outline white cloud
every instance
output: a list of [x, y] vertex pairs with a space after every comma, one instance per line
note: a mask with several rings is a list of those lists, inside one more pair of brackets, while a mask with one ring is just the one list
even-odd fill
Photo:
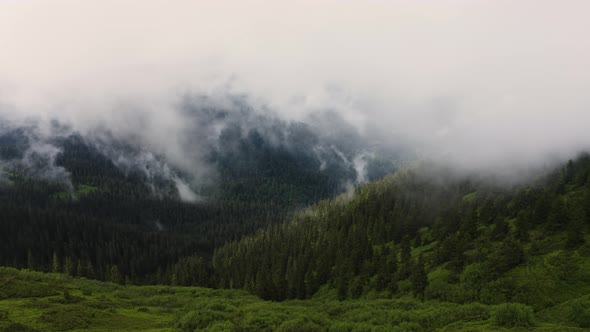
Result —
[[136, 130], [172, 155], [183, 155], [184, 149], [174, 150], [172, 133], [181, 131], [186, 125], [174, 106], [179, 95], [189, 90], [220, 95], [226, 91], [247, 94], [290, 118], [301, 118], [319, 109], [334, 109], [367, 134], [378, 134], [389, 143], [412, 146], [423, 154], [476, 167], [537, 163], [550, 155], [567, 157], [590, 143], [590, 94], [586, 93], [590, 82], [589, 2], [581, 0], [561, 2], [547, 0], [337, 1], [173, 1], [108, 0], [98, 1], [56, 0], [5, 0], [0, 3], [0, 103], [5, 112], [63, 117], [85, 128], [100, 122], [121, 131]]

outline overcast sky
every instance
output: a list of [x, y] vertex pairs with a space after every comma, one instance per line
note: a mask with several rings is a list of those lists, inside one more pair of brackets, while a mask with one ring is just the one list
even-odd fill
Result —
[[328, 109], [336, 111], [366, 134], [379, 133], [386, 143], [406, 145], [425, 155], [474, 166], [540, 163], [550, 156], [568, 157], [590, 146], [590, 1], [584, 0], [480, 0], [384, 1], [358, 0], [273, 1], [49, 0], [0, 0], [0, 108], [13, 115], [43, 114], [67, 119], [82, 127], [102, 121], [123, 129], [132, 124], [138, 111], [151, 120], [146, 124], [155, 135], [166, 135], [183, 124], [175, 109], [179, 96], [188, 92], [211, 94], [242, 93], [290, 118], [302, 119], [311, 112]]

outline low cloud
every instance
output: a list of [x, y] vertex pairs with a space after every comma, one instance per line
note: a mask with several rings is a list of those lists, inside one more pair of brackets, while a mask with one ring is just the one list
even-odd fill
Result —
[[[590, 42], [588, 38], [590, 2], [577, 0], [560, 3], [548, 0], [494, 1], [447, 0], [441, 1], [254, 1], [176, 1], [103, 1], [91, 3], [71, 0], [9, 0], [0, 2], [0, 113], [13, 119], [59, 119], [79, 132], [90, 133], [102, 128], [118, 139], [138, 142], [193, 178], [206, 178], [209, 171], [201, 162], [203, 158], [202, 144], [220, 132], [223, 123], [207, 120], [211, 127], [205, 130], [186, 108], [186, 95], [201, 95], [200, 104], [233, 110], [233, 97], [243, 96], [258, 113], [275, 112], [283, 119], [300, 120], [316, 126], [315, 114], [334, 112], [368, 141], [420, 158], [430, 159], [465, 169], [508, 173], [570, 158], [590, 145], [590, 95], [586, 92], [590, 82]], [[350, 161], [362, 171], [362, 158]]]

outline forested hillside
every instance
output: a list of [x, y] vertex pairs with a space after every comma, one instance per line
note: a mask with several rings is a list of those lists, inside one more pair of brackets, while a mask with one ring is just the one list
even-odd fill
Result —
[[[478, 177], [459, 176], [448, 170], [422, 165], [357, 188], [353, 194], [320, 202], [286, 224], [270, 226], [265, 230], [217, 250], [212, 261], [219, 287], [245, 288], [266, 299], [276, 300], [312, 298], [320, 289], [332, 289], [339, 299], [403, 297], [412, 294], [414, 298], [462, 303], [476, 302], [491, 304], [519, 302], [540, 310], [590, 293], [590, 245], [585, 234], [590, 222], [590, 156], [584, 155], [533, 182], [515, 185], [502, 184]], [[590, 327], [588, 302], [579, 303], [577, 318], [586, 327]]]
[[[245, 326], [264, 329], [297, 328], [322, 331], [338, 325], [345, 330], [378, 328], [422, 331], [433, 328], [504, 327], [562, 326], [590, 328], [590, 245], [585, 234], [590, 222], [590, 156], [583, 155], [530, 181], [462, 174], [430, 163], [420, 163], [305, 208], [301, 207], [340, 191], [343, 177], [331, 178], [317, 169], [317, 161], [266, 143], [262, 136], [253, 132], [246, 136], [237, 135], [238, 152], [213, 154], [222, 180], [214, 187], [202, 187], [199, 193], [208, 192], [208, 199], [190, 202], [183, 200], [174, 176], [148, 175], [139, 168], [123, 168], [80, 135], [69, 135], [51, 143], [59, 148], [53, 155], [31, 152], [30, 143], [17, 141], [18, 133], [3, 137], [2, 156], [0, 264], [33, 270], [61, 273], [69, 277], [106, 280], [118, 284], [166, 284], [174, 286], [200, 286], [246, 290], [265, 300], [280, 301], [306, 299], [310, 302], [287, 302], [286, 308], [241, 295], [254, 312], [269, 310], [268, 318], [246, 322], [240, 317], [257, 314], [230, 308], [201, 315], [188, 298], [176, 307], [183, 314], [173, 317], [163, 311], [149, 319], [152, 299], [130, 305], [149, 305], [138, 309], [147, 325], [190, 331], [217, 326], [240, 330]], [[68, 292], [76, 286], [60, 286], [60, 292], [36, 293], [48, 278], [9, 270], [1, 281], [7, 298], [26, 309], [37, 304], [21, 303], [20, 297], [47, 298], [53, 311], [67, 310], [64, 317], [83, 315], [80, 326], [103, 326], [92, 315], [108, 315], [76, 304], [77, 313], [71, 312], [72, 301], [96, 301], [91, 297], [75, 297]], [[156, 289], [118, 290], [111, 305], [127, 308], [126, 292], [152, 292]], [[389, 311], [393, 305], [395, 321], [385, 321], [372, 314], [373, 310]], [[61, 329], [45, 315], [41, 313], [35, 326]], [[284, 309], [303, 315], [296, 321], [272, 315]], [[19, 327], [21, 311], [17, 311], [17, 319], [0, 323], [8, 328]], [[311, 312], [309, 306], [333, 306], [333, 310]], [[342, 315], [350, 311], [365, 318], [350, 321]], [[126, 310], [121, 322], [138, 318]], [[219, 304], [224, 306], [233, 301], [223, 297]], [[449, 315], [434, 314], [442, 310]]]
[[[203, 161], [194, 167], [208, 167], [209, 178], [196, 179], [146, 147], [115, 138], [106, 131], [84, 136], [56, 123], [49, 136], [33, 125], [26, 127], [0, 126], [0, 265], [54, 272], [120, 282], [149, 283], [171, 283], [212, 285], [209, 260], [215, 248], [274, 223], [280, 223], [291, 218], [295, 212], [323, 198], [331, 197], [360, 181], [377, 178], [392, 170], [392, 161], [365, 154], [368, 147], [356, 138], [350, 139], [340, 147], [328, 137], [321, 136], [307, 124], [282, 122], [270, 117], [256, 117], [256, 125], [249, 124], [255, 116], [247, 109], [237, 112], [197, 109], [200, 126], [219, 128], [217, 135], [207, 143]], [[178, 269], [191, 270], [191, 275], [175, 276]], [[354, 158], [362, 158], [362, 168], [352, 162]]]

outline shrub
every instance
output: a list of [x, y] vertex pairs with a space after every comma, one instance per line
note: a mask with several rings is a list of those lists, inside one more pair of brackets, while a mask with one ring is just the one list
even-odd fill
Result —
[[193, 311], [189, 312], [183, 316], [177, 321], [176, 326], [178, 328], [182, 331], [191, 332], [206, 329], [211, 324], [217, 320], [225, 320], [225, 317], [223, 317], [217, 313], [209, 310], [203, 310], [201, 311]]
[[74, 306], [64, 307], [50, 310], [44, 313], [39, 319], [40, 322], [52, 324], [55, 330], [85, 329], [89, 326], [90, 320], [95, 314], [91, 311], [84, 307]]
[[393, 331], [406, 332], [420, 332], [425, 331], [425, 329], [421, 327], [418, 323], [412, 322], [403, 322], [397, 326], [393, 329]]
[[286, 321], [280, 325], [277, 331], [286, 332], [307, 332], [324, 331], [325, 329], [313, 322], [302, 319], [294, 319]]
[[482, 303], [487, 304], [499, 304], [503, 303], [508, 302], [518, 293], [516, 282], [512, 277], [508, 276], [508, 277], [498, 279], [493, 281], [488, 284], [481, 290], [480, 295], [480, 299]]
[[0, 332], [39, 332], [39, 331], [35, 329], [25, 325], [18, 323], [13, 323], [0, 329]]
[[403, 280], [398, 282], [397, 281], [398, 294], [401, 295], [406, 295], [411, 293], [413, 286], [411, 281], [409, 280]]
[[456, 310], [458, 314], [458, 320], [467, 321], [475, 321], [486, 320], [490, 318], [489, 310], [488, 307], [478, 303], [467, 304], [462, 306]]
[[81, 289], [82, 294], [85, 296], [90, 296], [92, 295], [92, 291], [89, 287], [85, 287]]
[[42, 309], [46, 309], [50, 307], [50, 305], [48, 302], [42, 301], [44, 302], [41, 301], [37, 298], [33, 298], [23, 304], [23, 307], [28, 308]]
[[574, 281], [578, 279], [580, 273], [580, 269], [579, 265], [578, 260], [571, 252], [567, 251], [561, 251], [556, 254], [551, 255], [546, 259], [546, 263], [550, 264], [550, 269], [556, 273], [561, 280], [570, 281]]
[[583, 305], [582, 303], [577, 302], [572, 304], [570, 310], [570, 316], [571, 320], [578, 324], [582, 328], [590, 328], [590, 309]]
[[530, 327], [535, 325], [534, 320], [534, 316], [533, 309], [529, 306], [521, 304], [515, 303], [505, 303], [498, 306], [493, 310], [492, 315], [493, 322], [498, 326], [505, 327]]
[[461, 283], [465, 285], [468, 288], [478, 291], [482, 289], [486, 283], [488, 278], [488, 271], [487, 266], [483, 263], [476, 263], [466, 266], [461, 274], [460, 279]]
[[587, 243], [578, 248], [578, 252], [581, 256], [586, 257], [590, 257], [590, 243]]
[[351, 322], [347, 322], [335, 321], [330, 324], [330, 325], [328, 329], [328, 332], [349, 332], [355, 330], [355, 324]]
[[0, 289], [0, 300], [15, 298], [34, 298], [36, 297], [41, 298], [56, 295], [59, 293], [56, 290], [43, 283], [33, 282], [28, 282], [19, 280], [11, 279], [0, 280], [1, 285]]
[[215, 322], [208, 327], [208, 331], [215, 332], [219, 331], [220, 332], [228, 332], [235, 331], [235, 327], [232, 323], [228, 321], [223, 321], [225, 322]]
[[590, 311], [588, 310], [584, 310], [580, 315], [575, 317], [574, 320], [574, 322], [580, 326], [582, 328], [590, 328]]

